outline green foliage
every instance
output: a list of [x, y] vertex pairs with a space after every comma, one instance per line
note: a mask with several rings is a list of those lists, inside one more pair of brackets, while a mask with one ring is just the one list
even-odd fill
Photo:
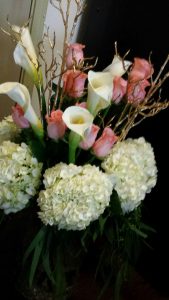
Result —
[[120, 293], [123, 283], [128, 277], [131, 269], [136, 263], [138, 259], [142, 243], [144, 243], [148, 236], [148, 232], [153, 229], [141, 222], [141, 207], [128, 214], [123, 215], [120, 205], [119, 199], [116, 192], [114, 190], [110, 205], [99, 219], [91, 224], [84, 232], [81, 241], [83, 247], [85, 251], [93, 244], [95, 259], [95, 276], [102, 286], [100, 294], [98, 299], [101, 299], [104, 293], [109, 286], [113, 287], [114, 295], [113, 299], [118, 300], [120, 299]]
[[46, 227], [44, 225], [39, 231], [38, 233], [32, 241], [30, 245], [25, 253], [23, 260], [23, 264], [25, 264], [25, 263], [28, 258], [32, 253], [33, 251], [33, 255], [30, 268], [29, 280], [29, 284], [31, 288], [34, 279], [35, 273], [37, 269], [38, 264], [41, 256], [42, 251], [44, 246], [45, 240]]
[[[101, 299], [108, 287], [112, 286], [113, 299], [120, 300], [120, 292], [123, 284], [128, 276], [131, 268], [137, 261], [142, 242], [146, 240], [149, 231], [153, 231], [152, 228], [141, 222], [141, 207], [123, 216], [119, 202], [119, 199], [116, 192], [114, 192], [109, 206], [97, 221], [93, 221], [84, 231], [72, 231], [58, 230], [56, 226], [42, 226], [39, 230], [25, 253], [24, 260], [24, 265], [29, 265], [29, 283], [31, 287], [34, 284], [35, 276], [40, 270], [45, 272], [53, 289], [55, 298], [61, 300], [66, 300], [79, 271], [83, 269], [83, 265], [87, 260], [95, 270], [95, 277], [101, 287], [98, 300]], [[91, 253], [93, 253], [92, 260], [91, 259]]]
[[25, 128], [27, 129], [22, 129], [20, 136], [21, 142], [25, 142], [30, 148], [34, 157], [36, 157], [39, 162], [43, 162], [45, 159], [45, 145], [41, 140], [37, 139], [33, 132], [31, 128]]

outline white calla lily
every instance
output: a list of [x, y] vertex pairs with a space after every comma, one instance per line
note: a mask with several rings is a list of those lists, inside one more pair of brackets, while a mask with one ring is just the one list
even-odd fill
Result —
[[102, 71], [105, 72], [110, 72], [113, 77], [117, 76], [121, 77], [128, 69], [131, 64], [133, 64], [130, 61], [124, 60], [119, 56], [117, 55], [115, 55], [111, 64]]
[[24, 112], [24, 116], [30, 123], [33, 129], [38, 136], [43, 136], [43, 132], [42, 125], [33, 108], [31, 104], [29, 91], [28, 90], [25, 86], [17, 82], [5, 82], [7, 83], [0, 84], [0, 94], [5, 94], [7, 95], [13, 100], [21, 106]]
[[13, 54], [14, 56], [15, 63], [22, 67], [33, 79], [36, 85], [42, 82], [42, 75], [40, 71], [39, 70], [39, 66], [36, 53], [35, 50], [28, 27], [21, 27], [14, 25], [13, 24], [12, 29], [13, 33], [18, 42]]
[[99, 72], [89, 71], [88, 74], [88, 90], [87, 107], [90, 112], [95, 116], [100, 110], [105, 108], [109, 106], [112, 98], [112, 94], [113, 90], [112, 87], [113, 83], [112, 76], [110, 72]]
[[88, 74], [88, 90], [87, 107], [90, 112], [95, 116], [96, 116], [98, 112], [102, 109], [104, 109], [110, 105], [112, 97], [113, 91], [113, 80], [115, 76], [121, 76], [126, 72], [128, 68], [131, 64], [131, 62], [127, 61], [123, 61], [119, 56], [115, 55], [112, 64], [107, 67], [107, 68], [102, 71], [104, 72], [99, 72], [89, 71]]
[[69, 106], [64, 112], [62, 116], [62, 118], [67, 127], [74, 132], [82, 137], [84, 137], [84, 134], [87, 129], [92, 125], [94, 119], [92, 114], [86, 109], [81, 107], [75, 106]]

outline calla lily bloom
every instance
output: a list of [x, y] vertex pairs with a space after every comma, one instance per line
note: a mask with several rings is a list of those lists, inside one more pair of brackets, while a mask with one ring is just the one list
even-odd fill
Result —
[[33, 130], [34, 130], [35, 134], [41, 138], [43, 137], [43, 130], [42, 125], [33, 108], [31, 104], [29, 91], [28, 90], [25, 86], [17, 82], [5, 82], [7, 83], [0, 84], [0, 94], [5, 94], [7, 95], [13, 100], [21, 106], [24, 112], [24, 117], [28, 120], [31, 125]]
[[105, 69], [104, 68], [103, 72], [99, 72], [89, 71], [88, 76], [88, 90], [87, 107], [91, 113], [95, 116], [96, 116], [98, 112], [102, 109], [104, 109], [110, 105], [112, 97], [113, 89], [113, 79], [117, 76], [122, 76], [127, 70], [131, 63], [128, 61], [123, 61], [120, 57], [116, 55], [113, 60], [112, 64]]
[[124, 60], [119, 56], [117, 55], [115, 55], [111, 64], [102, 71], [106, 72], [110, 72], [113, 77], [115, 76], [119, 76], [120, 77], [127, 71], [129, 67], [132, 63], [130, 61]]
[[14, 25], [13, 24], [12, 29], [12, 30], [15, 36], [18, 41], [17, 45], [14, 51], [14, 57], [15, 63], [22, 67], [29, 75], [33, 80], [36, 85], [38, 85], [42, 83], [42, 75], [40, 69], [39, 71], [39, 66], [36, 53], [33, 44], [30, 33], [28, 27], [21, 27]]
[[109, 106], [111, 102], [112, 96], [112, 87], [113, 83], [112, 76], [110, 72], [99, 72], [89, 71], [88, 74], [88, 90], [87, 107], [89, 111], [94, 115], [92, 116], [96, 116], [99, 111]]
[[84, 134], [87, 129], [92, 125], [93, 121], [93, 116], [87, 109], [77, 106], [69, 106], [64, 112], [62, 118], [67, 127], [74, 132], [82, 137], [84, 137]]

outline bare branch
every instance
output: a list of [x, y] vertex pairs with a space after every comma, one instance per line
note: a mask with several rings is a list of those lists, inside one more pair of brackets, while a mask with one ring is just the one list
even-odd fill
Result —
[[[50, 114], [50, 100], [53, 92], [52, 88], [53, 82], [57, 75], [56, 74], [56, 70], [57, 72], [58, 64], [55, 55], [55, 48], [56, 40], [55, 31], [53, 34], [53, 38], [51, 39], [49, 35], [49, 28], [47, 28], [47, 30], [45, 34], [44, 35], [43, 39], [38, 45], [39, 50], [39, 54], [43, 62], [44, 66], [45, 81], [45, 85], [43, 91], [43, 95], [45, 96], [47, 104], [47, 113]], [[49, 46], [51, 56], [50, 54], [50, 58], [51, 58], [49, 65], [47, 62], [46, 52], [45, 47], [45, 43], [46, 39]], [[48, 95], [47, 93], [48, 91]]]
[[154, 83], [154, 86], [160, 78], [161, 75], [164, 69], [169, 61], [169, 54], [161, 67], [159, 72], [153, 83]]
[[86, 7], [86, 5], [84, 1], [85, 0], [75, 0], [77, 8], [76, 6], [76, 13], [74, 19], [72, 28], [70, 33], [70, 37], [69, 39], [71, 42], [71, 40], [74, 35], [74, 34], [77, 24], [79, 18], [83, 13]]

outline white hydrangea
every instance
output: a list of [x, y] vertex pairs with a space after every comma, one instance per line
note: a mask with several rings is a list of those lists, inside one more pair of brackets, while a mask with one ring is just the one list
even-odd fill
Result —
[[19, 135], [20, 131], [20, 130], [15, 124], [13, 121], [12, 116], [7, 116], [9, 117], [5, 117], [0, 123], [0, 144], [2, 144], [2, 142], [7, 140], [14, 141], [17, 136]]
[[47, 169], [44, 175], [44, 183], [46, 190], [42, 190], [37, 201], [40, 208], [39, 217], [45, 225], [58, 225], [58, 229], [75, 230], [83, 230], [91, 223], [89, 222], [96, 220], [104, 212], [105, 208], [109, 205], [111, 193], [112, 193], [113, 185], [108, 175], [100, 171], [98, 167], [90, 165], [80, 166], [72, 165], [74, 164], [67, 165], [63, 163], [60, 163], [49, 169]]
[[32, 157], [31, 151], [27, 145], [23, 143], [19, 145], [9, 141], [4, 141], [0, 146], [0, 209], [4, 210], [5, 214], [8, 214], [12, 212], [16, 212], [23, 209], [26, 205], [31, 197], [35, 195], [40, 183], [42, 164], [38, 162], [36, 158]]
[[138, 139], [128, 139], [124, 141], [117, 143], [113, 148], [111, 152], [103, 162], [102, 167], [106, 173], [111, 174], [115, 184], [114, 188], [117, 192], [121, 202], [121, 206], [124, 213], [129, 212], [135, 209], [141, 202], [145, 198], [145, 194], [150, 192], [155, 185], [157, 180], [157, 169], [153, 150], [150, 143], [146, 142], [144, 138], [142, 137]]

